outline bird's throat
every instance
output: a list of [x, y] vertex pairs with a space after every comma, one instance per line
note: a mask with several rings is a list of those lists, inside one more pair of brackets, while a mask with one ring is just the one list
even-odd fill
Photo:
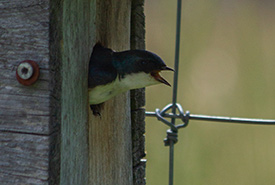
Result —
[[102, 103], [110, 99], [119, 94], [127, 91], [133, 89], [141, 88], [152, 85], [158, 84], [161, 82], [156, 81], [150, 74], [142, 72], [138, 73], [129, 74], [125, 75], [124, 78], [119, 79], [118, 77], [113, 81], [105, 85], [96, 86], [95, 88], [89, 89], [89, 103], [92, 104], [97, 104]]

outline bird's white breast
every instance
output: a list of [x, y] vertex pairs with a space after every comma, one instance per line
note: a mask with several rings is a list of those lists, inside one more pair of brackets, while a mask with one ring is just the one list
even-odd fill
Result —
[[116, 80], [112, 82], [105, 85], [96, 86], [95, 88], [91, 89], [89, 89], [89, 103], [92, 104], [98, 104], [104, 102], [113, 97], [119, 94], [128, 90], [140, 88], [152, 85], [153, 85], [161, 83], [156, 80], [149, 74], [142, 72], [138, 73], [137, 73], [125, 75], [125, 77], [120, 79], [117, 76]]

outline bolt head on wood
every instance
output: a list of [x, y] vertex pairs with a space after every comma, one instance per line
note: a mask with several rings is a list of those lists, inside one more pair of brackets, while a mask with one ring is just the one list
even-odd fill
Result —
[[21, 62], [20, 62], [17, 68], [16, 73], [16, 77], [19, 83], [23, 84], [23, 85], [27, 86], [31, 85], [36, 82], [39, 76], [39, 67], [37, 63], [31, 60], [26, 60]]

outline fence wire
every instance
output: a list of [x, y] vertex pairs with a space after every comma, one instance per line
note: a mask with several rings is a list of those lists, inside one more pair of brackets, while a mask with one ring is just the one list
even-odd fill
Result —
[[[174, 165], [174, 144], [178, 141], [177, 137], [178, 129], [186, 127], [191, 119], [195, 120], [208, 121], [238, 123], [246, 124], [269, 125], [275, 125], [275, 120], [262, 119], [239, 118], [235, 117], [213, 116], [192, 114], [188, 111], [184, 112], [182, 106], [177, 103], [178, 76], [179, 64], [180, 35], [181, 23], [181, 12], [182, 0], [177, 0], [177, 10], [176, 29], [175, 52], [175, 59], [174, 68], [175, 72], [174, 74], [173, 93], [172, 104], [169, 104], [161, 110], [156, 108], [155, 112], [146, 112], [146, 116], [151, 117], [157, 117], [157, 119], [170, 127], [167, 131], [167, 136], [164, 141], [165, 146], [169, 146], [169, 185], [173, 185]], [[182, 124], [175, 125], [175, 119], [182, 119]], [[171, 121], [166, 120], [165, 118], [171, 118]], [[166, 113], [171, 109], [171, 113]]]

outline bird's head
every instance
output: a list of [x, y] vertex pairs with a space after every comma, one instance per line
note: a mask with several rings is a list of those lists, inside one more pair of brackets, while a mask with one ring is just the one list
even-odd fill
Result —
[[[148, 85], [145, 86], [161, 83], [162, 83], [166, 85], [171, 86], [160, 74], [161, 71], [167, 70], [174, 71], [172, 68], [168, 67], [160, 57], [153, 53], [148, 51], [142, 50], [130, 50], [128, 51], [120, 52], [116, 52], [115, 54], [115, 58], [118, 57], [120, 62], [118, 63], [116, 67], [123, 78], [125, 75], [140, 74], [140, 80], [148, 81]], [[145, 74], [146, 76], [142, 75]]]

